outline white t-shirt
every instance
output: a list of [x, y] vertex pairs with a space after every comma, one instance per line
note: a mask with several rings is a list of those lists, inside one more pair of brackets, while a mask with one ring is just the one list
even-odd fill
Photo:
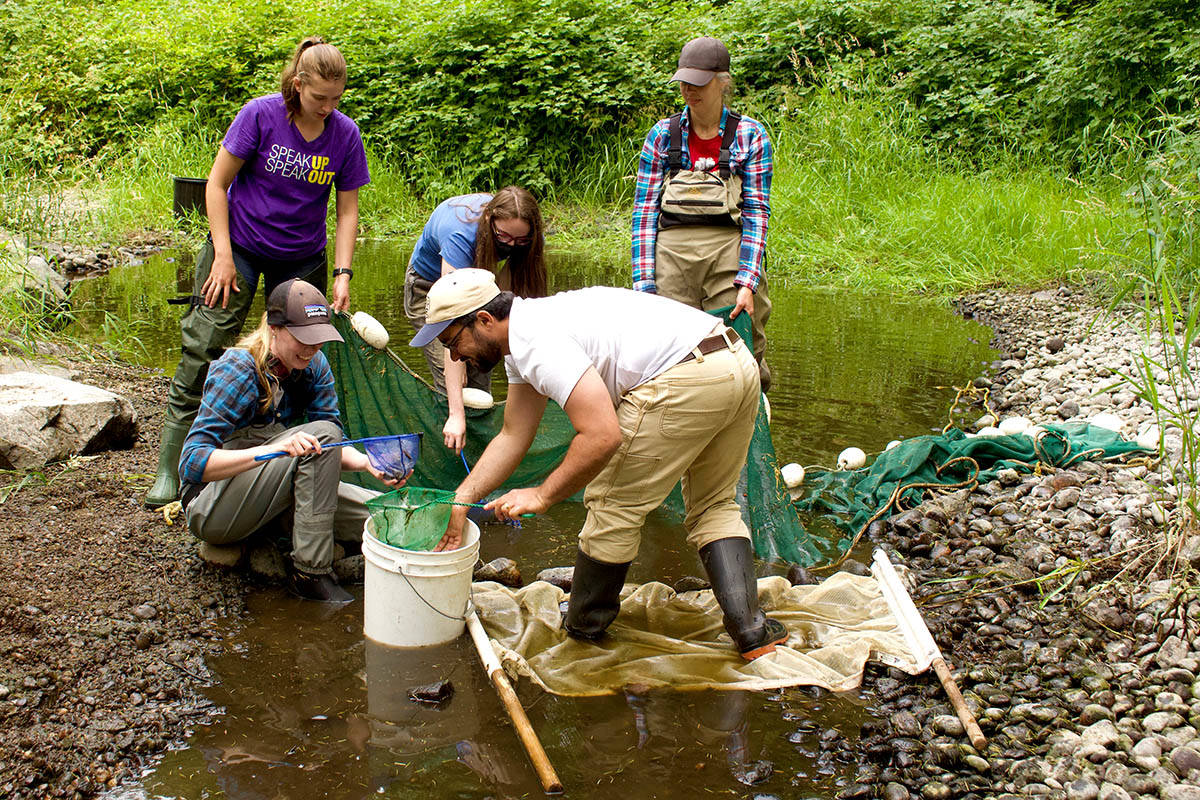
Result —
[[536, 299], [515, 298], [510, 312], [508, 339], [510, 354], [504, 359], [509, 383], [524, 383], [563, 406], [589, 365], [596, 368], [616, 405], [622, 395], [676, 364], [721, 322], [716, 317], [667, 298], [623, 288], [592, 287]]

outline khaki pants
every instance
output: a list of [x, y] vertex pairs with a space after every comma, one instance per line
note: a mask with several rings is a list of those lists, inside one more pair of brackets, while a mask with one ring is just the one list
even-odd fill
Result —
[[623, 395], [617, 409], [623, 443], [598, 476], [587, 487], [584, 497], [588, 515], [580, 535], [580, 549], [590, 557], [606, 563], [630, 563], [638, 552], [641, 528], [647, 513], [658, 507], [681, 478], [686, 514], [684, 523], [690, 544], [698, 549], [721, 538], [750, 537], [735, 497], [736, 484], [746, 459], [760, 397], [758, 368], [746, 347], [731, 330], [726, 334], [735, 341], [734, 348], [715, 352], [675, 366]]
[[[432, 283], [416, 274], [410, 266], [406, 273], [404, 289], [404, 312], [416, 331], [424, 327], [427, 303], [427, 295]], [[446, 393], [444, 366], [446, 348], [435, 338], [421, 349], [433, 377], [435, 390], [442, 394]], [[468, 363], [466, 386], [490, 392], [490, 372], [480, 372]]]
[[[656, 243], [655, 280], [657, 293], [702, 310], [709, 311], [734, 304], [739, 287], [732, 282], [737, 275], [742, 231], [734, 227], [680, 226], [657, 231]], [[754, 299], [754, 312], [751, 319], [754, 356], [759, 365], [762, 390], [766, 391], [770, 386], [771, 372], [765, 361], [766, 339], [764, 329], [772, 309], [765, 273], [761, 278]]]
[[[188, 427], [195, 418], [210, 363], [235, 342], [245, 323], [255, 296], [257, 281], [251, 286], [244, 277], [243, 269], [257, 275], [265, 265], [262, 260], [249, 259], [235, 250], [236, 280], [237, 292], [230, 291], [228, 307], [210, 307], [196, 301], [181, 318], [181, 357], [168, 391], [167, 419]], [[324, 292], [326, 281], [325, 255], [316, 256], [290, 265], [283, 262], [270, 262], [273, 268], [292, 272], [266, 275], [264, 291], [268, 292], [285, 280], [299, 276]], [[193, 298], [202, 297], [202, 288], [210, 273], [214, 258], [213, 243], [207, 239], [197, 256], [194, 275]]]
[[[360, 539], [369, 513], [364, 502], [380, 493], [340, 481], [341, 448], [330, 448], [318, 455], [298, 458], [284, 456], [265, 461], [261, 465], [227, 479], [208, 483], [186, 508], [187, 527], [195, 537], [213, 544], [223, 545], [242, 540], [290, 509], [292, 513], [293, 560], [298, 568], [309, 573], [326, 573], [331, 570], [334, 538], [346, 541]], [[341, 441], [343, 436], [341, 428], [330, 421], [318, 421], [286, 429], [280, 424], [245, 430], [225, 445], [225, 449], [242, 449], [264, 443], [281, 441], [297, 430], [309, 431], [324, 444]]]

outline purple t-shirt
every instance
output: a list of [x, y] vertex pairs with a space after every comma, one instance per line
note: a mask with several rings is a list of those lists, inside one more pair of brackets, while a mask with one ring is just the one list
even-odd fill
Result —
[[340, 191], [355, 190], [371, 180], [358, 125], [336, 109], [325, 121], [324, 131], [314, 140], [308, 143], [289, 119], [282, 96], [278, 93], [253, 99], [240, 110], [224, 137], [223, 146], [233, 155], [245, 161], [228, 191], [230, 235], [234, 243], [262, 257], [283, 260], [313, 256], [325, 247], [328, 198], [333, 185]]

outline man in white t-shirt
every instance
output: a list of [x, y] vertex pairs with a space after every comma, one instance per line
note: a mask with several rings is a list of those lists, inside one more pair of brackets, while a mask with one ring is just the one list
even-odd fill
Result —
[[[759, 610], [751, 541], [734, 496], [737, 480], [744, 465], [760, 397], [759, 367], [736, 333], [706, 313], [656, 295], [606, 287], [594, 287], [536, 299], [517, 298], [498, 289], [489, 270], [461, 269], [439, 279], [428, 292], [427, 322], [410, 344], [420, 348], [437, 337], [455, 358], [487, 372], [504, 359], [509, 385], [503, 427], [456, 493], [457, 500], [474, 504], [510, 477], [531, 444], [549, 398], [562, 405], [577, 432], [562, 462], [539, 486], [512, 490], [487, 505], [501, 520], [541, 512], [585, 487], [586, 520], [580, 538], [565, 628], [575, 638], [598, 640], [619, 612], [619, 593], [639, 545], [642, 522], [682, 478], [688, 540], [697, 548], [735, 646], [748, 661], [772, 651], [788, 637], [786, 629]], [[440, 549], [458, 548], [467, 509], [456, 505]]]

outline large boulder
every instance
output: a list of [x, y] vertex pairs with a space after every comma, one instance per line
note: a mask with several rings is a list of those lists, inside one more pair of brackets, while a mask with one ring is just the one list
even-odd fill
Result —
[[105, 390], [50, 375], [27, 372], [0, 375], [0, 467], [11, 469], [36, 469], [50, 462], [76, 455], [132, 446], [137, 434], [135, 412], [128, 400]]

